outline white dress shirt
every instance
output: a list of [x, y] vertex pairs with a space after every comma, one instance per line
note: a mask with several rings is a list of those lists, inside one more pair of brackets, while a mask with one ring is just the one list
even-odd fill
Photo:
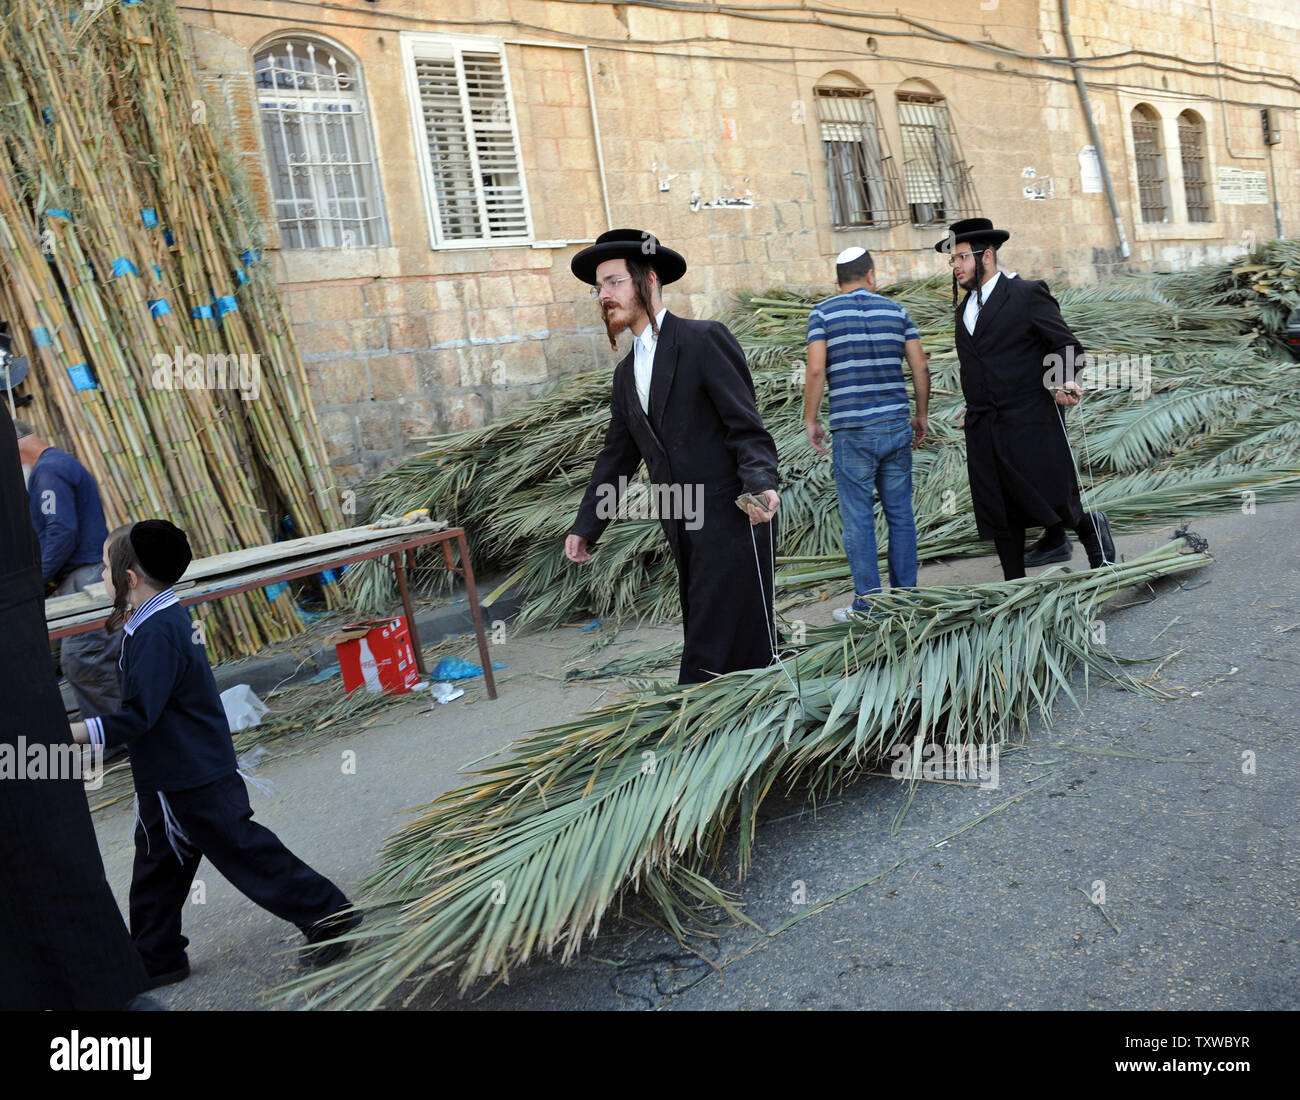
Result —
[[[967, 302], [963, 315], [963, 319], [968, 332], [973, 335], [976, 326], [978, 311], [976, 294], [972, 292]], [[982, 300], [986, 304], [1001, 276], [1001, 272], [996, 272], [982, 287]]]
[[[657, 344], [657, 338], [648, 322], [639, 336], [634, 339], [634, 375], [637, 394], [644, 412], [649, 413], [649, 402], [654, 355]], [[659, 311], [655, 318], [655, 327], [660, 329], [667, 311], [665, 307]]]

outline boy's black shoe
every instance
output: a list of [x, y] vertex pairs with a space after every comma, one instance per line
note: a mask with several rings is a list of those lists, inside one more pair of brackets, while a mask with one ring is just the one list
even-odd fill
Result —
[[1025, 553], [1024, 563], [1027, 568], [1053, 563], [1070, 561], [1073, 553], [1073, 547], [1067, 535], [1059, 544], [1049, 547], [1044, 546], [1041, 538]]
[[362, 923], [362, 913], [354, 911], [345, 911], [318, 922], [308, 935], [308, 944], [300, 949], [298, 958], [301, 965], [318, 968], [326, 966], [347, 954], [352, 946], [352, 942], [341, 942], [321, 943], [352, 931]]
[[1085, 514], [1080, 536], [1088, 556], [1089, 566], [1094, 568], [1117, 563], [1116, 550], [1111, 536], [1108, 518], [1104, 512], [1090, 512]]
[[190, 976], [190, 967], [187, 959], [183, 959], [180, 965], [169, 970], [156, 973], [150, 973], [145, 987], [145, 992], [151, 991], [166, 985], [174, 984], [184, 980]]

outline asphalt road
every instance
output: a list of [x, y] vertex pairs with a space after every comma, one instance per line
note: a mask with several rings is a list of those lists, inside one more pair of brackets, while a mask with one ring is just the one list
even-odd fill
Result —
[[[1294, 1009], [1300, 1005], [1297, 708], [1300, 655], [1300, 501], [1195, 520], [1217, 561], [1200, 572], [1125, 595], [1105, 612], [1108, 645], [1127, 657], [1173, 657], [1138, 668], [1173, 698], [1151, 700], [1097, 679], [1076, 682], [1083, 713], [1062, 698], [1050, 730], [1040, 721], [1000, 756], [996, 789], [921, 782], [895, 832], [909, 790], [894, 779], [863, 777], [814, 811], [800, 791], [766, 802], [750, 873], [738, 883], [733, 852], [724, 853], [718, 876], [767, 934], [734, 924], [690, 953], [657, 929], [614, 921], [575, 963], [565, 966], [543, 959], [512, 973], [510, 985], [478, 986], [463, 998], [451, 981], [431, 982], [408, 1007], [468, 1010], [567, 1009]], [[608, 684], [565, 685], [551, 678], [586, 639], [572, 630], [512, 638], [500, 651], [509, 666], [496, 703], [471, 694], [459, 710], [412, 702], [392, 723], [354, 732], [295, 756], [274, 756], [262, 771], [281, 788], [274, 799], [252, 792], [257, 814], [297, 852], [349, 890], [375, 865], [377, 849], [412, 807], [465, 780], [459, 769], [518, 734], [598, 703]], [[206, 897], [186, 912], [193, 977], [160, 993], [170, 1008], [255, 1008], [292, 969], [298, 933], [243, 899], [205, 864]], [[115, 807], [96, 820], [110, 878], [124, 907], [130, 865], [129, 808]], [[993, 577], [991, 558], [924, 570], [922, 584]], [[1131, 555], [1168, 540], [1172, 524], [1116, 540]], [[676, 636], [671, 628], [619, 636], [628, 653]], [[341, 774], [340, 753], [356, 752], [356, 770]], [[825, 604], [805, 617], [830, 616]]]

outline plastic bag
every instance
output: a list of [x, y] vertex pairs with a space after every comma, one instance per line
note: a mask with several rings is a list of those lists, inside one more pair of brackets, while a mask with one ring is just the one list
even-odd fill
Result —
[[[433, 680], [452, 681], [483, 675], [483, 669], [478, 665], [459, 657], [449, 656], [441, 659], [430, 674]], [[501, 662], [493, 662], [492, 666], [494, 670], [506, 667]]]
[[446, 704], [464, 695], [464, 690], [456, 688], [449, 682], [434, 682], [432, 686], [432, 694], [438, 704]]
[[225, 690], [220, 696], [231, 733], [260, 724], [269, 707], [257, 697], [249, 685], [241, 684]]

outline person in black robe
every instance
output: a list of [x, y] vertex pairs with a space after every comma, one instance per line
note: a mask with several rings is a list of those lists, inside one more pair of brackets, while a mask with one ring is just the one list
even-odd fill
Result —
[[[82, 781], [75, 776], [28, 778], [7, 767], [0, 781], [0, 1010], [118, 1010], [129, 1007], [158, 1007], [140, 995], [147, 977], [107, 881]], [[14, 429], [7, 408], [0, 402], [0, 611], [0, 689], [6, 713], [0, 727], [0, 747], [7, 755], [38, 745], [49, 760], [55, 759], [49, 748], [72, 745], [70, 729], [55, 676], [45, 624], [39, 548], [31, 522]]]
[[[570, 266], [577, 277], [593, 287], [614, 349], [616, 333], [629, 328], [637, 339], [613, 373], [610, 426], [564, 550], [570, 561], [583, 564], [620, 505], [637, 465], [644, 459], [651, 484], [649, 493], [677, 566], [685, 639], [678, 682], [691, 685], [734, 670], [765, 667], [772, 659], [777, 639], [772, 601], [778, 477], [776, 447], [757, 410], [753, 382], [738, 341], [722, 323], [681, 319], [663, 308], [659, 287], [682, 277], [686, 260], [645, 231], [625, 229], [608, 231], [574, 257]], [[760, 500], [742, 512], [735, 502], [745, 492]]]
[[[1084, 512], [1062, 410], [1078, 404], [1083, 393], [1075, 378], [1085, 352], [1062, 318], [1059, 306], [1044, 282], [1006, 276], [997, 269], [997, 250], [1011, 235], [983, 217], [955, 222], [935, 250], [949, 253], [954, 278], [955, 332], [964, 400], [968, 473], [979, 536], [993, 541], [1006, 579], [1025, 576], [1025, 529], [1044, 527], [1043, 549], [1057, 547], [1065, 538], [1065, 527], [1074, 529], [1093, 569], [1116, 561], [1105, 512]], [[960, 304], [956, 304], [957, 288], [967, 291]]]

